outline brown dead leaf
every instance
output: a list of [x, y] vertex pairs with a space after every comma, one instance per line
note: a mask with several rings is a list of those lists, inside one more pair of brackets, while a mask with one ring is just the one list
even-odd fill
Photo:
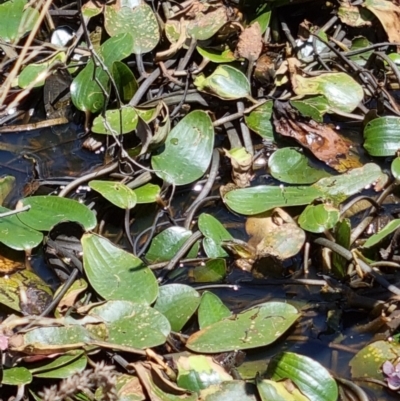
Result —
[[242, 57], [254, 61], [258, 59], [262, 51], [263, 46], [261, 29], [259, 24], [260, 23], [256, 22], [243, 30], [239, 37], [236, 52], [238, 57]]
[[370, 11], [378, 18], [386, 32], [388, 36], [389, 42], [400, 42], [400, 6], [391, 1], [381, 0], [368, 0], [363, 3], [363, 8], [364, 7]]
[[337, 134], [336, 131], [326, 124], [321, 124], [311, 120], [307, 122], [298, 121], [283, 115], [278, 118], [274, 115], [274, 125], [277, 132], [284, 136], [293, 138], [303, 146], [312, 152], [314, 156], [339, 172], [345, 172], [351, 169], [362, 166], [359, 160], [354, 156], [350, 154], [350, 143]]
[[267, 54], [262, 54], [258, 59], [255, 66], [254, 73], [254, 77], [260, 82], [264, 84], [270, 84], [275, 75], [275, 60]]

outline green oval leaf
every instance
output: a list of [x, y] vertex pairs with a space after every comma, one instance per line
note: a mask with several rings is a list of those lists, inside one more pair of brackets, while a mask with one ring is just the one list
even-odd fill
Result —
[[307, 231], [315, 233], [321, 233], [334, 227], [339, 220], [340, 214], [339, 210], [336, 208], [327, 204], [321, 204], [316, 206], [312, 205], [308, 205], [304, 211], [301, 214], [298, 221], [300, 227]]
[[133, 193], [134, 192], [136, 196], [137, 204], [141, 204], [150, 203], [156, 202], [160, 195], [161, 189], [159, 186], [154, 184], [149, 183], [140, 187], [133, 189]]
[[192, 351], [204, 353], [210, 353], [223, 352], [241, 349], [247, 349], [259, 347], [267, 345], [275, 341], [297, 320], [300, 315], [294, 307], [286, 303], [280, 302], [269, 302], [257, 306], [241, 313], [213, 324], [195, 333], [189, 337], [186, 346]]
[[200, 295], [196, 290], [189, 286], [182, 284], [169, 284], [160, 287], [160, 292], [155, 305], [154, 308], [164, 315], [169, 321], [173, 331], [180, 331], [196, 310], [200, 302]]
[[271, 121], [273, 102], [272, 100], [269, 100], [252, 110], [249, 114], [244, 116], [247, 126], [252, 130], [262, 137], [268, 140], [274, 140], [273, 127]]
[[16, 386], [28, 384], [32, 382], [32, 375], [30, 371], [26, 368], [24, 367], [16, 367], [8, 369], [4, 369], [2, 373], [2, 379], [1, 384], [10, 385], [14, 385]]
[[229, 255], [227, 253], [221, 246], [221, 242], [233, 239], [233, 237], [217, 219], [210, 215], [203, 212], [199, 217], [198, 224], [199, 229], [206, 238], [203, 241], [203, 246], [207, 256], [211, 258], [225, 257]]
[[174, 226], [168, 228], [153, 238], [149, 249], [146, 255], [146, 259], [151, 263], [156, 263], [171, 260], [176, 253], [186, 241], [192, 234], [191, 231], [179, 226]]
[[252, 215], [261, 213], [277, 207], [306, 205], [312, 202], [316, 199], [322, 196], [322, 192], [316, 188], [303, 186], [304, 187], [288, 187], [266, 186], [255, 186], [257, 187], [239, 189], [228, 192], [224, 197], [224, 202], [235, 212], [246, 215]]
[[117, 135], [130, 133], [136, 129], [138, 121], [138, 116], [134, 108], [127, 106], [120, 109], [106, 110], [105, 117], [101, 115], [96, 117], [93, 122], [92, 129], [93, 133], [112, 135]]
[[[124, 300], [141, 303], [150, 304], [157, 298], [158, 292], [158, 287], [156, 279], [151, 270], [144, 266], [143, 262], [138, 258], [131, 254], [119, 248], [104, 238], [93, 234], [85, 234], [82, 238], [84, 269], [91, 285], [100, 296], [107, 300]], [[145, 287], [146, 291], [142, 291]]]
[[268, 161], [268, 166], [273, 177], [283, 182], [291, 184], [311, 184], [322, 178], [331, 176], [330, 174], [319, 168], [319, 169], [310, 166], [308, 158], [303, 154], [294, 148], [282, 148], [274, 152]]
[[136, 196], [135, 192], [122, 183], [116, 182], [106, 181], [94, 180], [89, 182], [89, 186], [101, 194], [105, 198], [112, 203], [118, 207], [124, 209], [132, 209], [136, 204]]
[[119, 61], [115, 61], [112, 67], [112, 74], [117, 87], [120, 98], [123, 103], [128, 103], [134, 95], [138, 89], [138, 84], [132, 71], [126, 64]]
[[132, 36], [133, 41], [130, 53], [141, 54], [150, 52], [157, 45], [160, 36], [159, 29], [156, 17], [150, 6], [142, 1], [136, 8], [125, 7], [121, 7], [118, 11], [114, 5], [106, 6], [104, 15], [105, 17], [105, 26], [107, 33], [111, 36], [128, 33]]
[[24, 0], [10, 0], [0, 3], [0, 38], [6, 42], [16, 42], [27, 32], [33, 28], [39, 16], [39, 13], [37, 9], [30, 7], [26, 7], [29, 3]]
[[214, 143], [214, 131], [211, 120], [207, 113], [199, 110], [191, 112], [180, 121], [170, 132], [166, 140], [164, 150], [159, 154], [152, 157], [152, 166], [158, 176], [171, 184], [179, 185], [183, 185], [191, 183], [197, 180], [205, 173], [209, 166], [211, 160]]
[[149, 348], [163, 344], [170, 333], [171, 328], [167, 318], [156, 310], [144, 304], [139, 304], [126, 301], [110, 301], [102, 305], [95, 307], [90, 311], [90, 315], [101, 318], [105, 321], [108, 332], [108, 336], [107, 341], [112, 344], [116, 344], [128, 347], [139, 348]]
[[96, 217], [93, 211], [83, 204], [75, 200], [53, 196], [34, 196], [32, 197], [21, 199], [23, 206], [31, 205], [31, 209], [24, 213], [20, 213], [18, 216], [21, 222], [34, 229], [42, 231], [48, 231], [55, 225], [62, 221], [74, 221], [82, 224], [86, 231], [94, 228], [97, 224]]
[[334, 109], [350, 113], [354, 110], [363, 99], [364, 93], [362, 87], [349, 75], [342, 72], [336, 73], [329, 73], [318, 75], [320, 76], [306, 78], [296, 74], [293, 78], [295, 82], [294, 86], [294, 90], [297, 95], [310, 95], [319, 94], [324, 96], [328, 101], [330, 109], [334, 111]]
[[297, 100], [291, 100], [290, 104], [298, 110], [303, 116], [312, 118], [314, 120], [321, 123], [323, 122], [323, 117], [329, 110], [329, 104], [327, 99], [323, 96], [315, 96]]
[[364, 147], [371, 156], [394, 156], [399, 149], [400, 133], [400, 117], [388, 116], [374, 119], [367, 124], [364, 129]]
[[228, 65], [219, 65], [216, 69], [210, 76], [206, 77], [202, 74], [196, 77], [194, 83], [198, 90], [206, 92], [225, 100], [233, 100], [246, 97], [250, 95], [250, 84], [246, 76], [239, 70]]
[[280, 380], [288, 378], [294, 382], [303, 394], [307, 396], [310, 401], [336, 401], [338, 397], [338, 390], [336, 382], [325, 368], [317, 362], [310, 358], [305, 356], [289, 352], [283, 352], [272, 359], [268, 367], [267, 373], [269, 373], [274, 380]]
[[[100, 82], [101, 86], [108, 92], [110, 80], [107, 74], [100, 66], [95, 68], [92, 58], [86, 66], [73, 81], [70, 88], [71, 94], [71, 98], [75, 106], [80, 110], [85, 112], [89, 111], [95, 113], [99, 111], [104, 107], [105, 97], [101, 87], [96, 82]], [[109, 38], [100, 48], [98, 55], [103, 61], [108, 70], [111, 71], [114, 62], [122, 60], [131, 54], [133, 43], [133, 39], [130, 33], [126, 33]]]
[[[2, 234], [0, 237], [0, 242], [13, 249], [18, 250], [25, 250], [32, 249], [41, 243], [43, 239], [43, 234], [29, 227], [20, 221], [16, 214], [9, 216], [0, 218], [0, 231]], [[8, 212], [11, 210], [0, 206], [0, 213]], [[26, 211], [18, 214], [28, 213]]]
[[198, 318], [200, 330], [230, 316], [231, 313], [228, 307], [226, 307], [218, 296], [206, 290], [202, 295], [198, 311]]

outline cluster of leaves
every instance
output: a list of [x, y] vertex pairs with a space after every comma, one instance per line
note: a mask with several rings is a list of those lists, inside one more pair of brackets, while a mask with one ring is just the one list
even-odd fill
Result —
[[[225, 123], [239, 118], [243, 137], [230, 137], [231, 149], [217, 150], [231, 162], [233, 187], [221, 190], [221, 199], [231, 212], [249, 216], [245, 227], [251, 239], [243, 245], [212, 214], [200, 213], [197, 219], [198, 232], [194, 232], [190, 222], [184, 227], [174, 224], [155, 233], [143, 259], [93, 232], [98, 223], [95, 212], [75, 200], [51, 196], [34, 196], [20, 200], [17, 209], [30, 208], [15, 215], [5, 215], [0, 219], [1, 241], [9, 249], [29, 251], [43, 243], [43, 232], [51, 232], [59, 222], [78, 221], [84, 234], [77, 239], [81, 250], [71, 260], [59, 254], [59, 263], [74, 270], [82, 264], [81, 277], [60, 287], [54, 318], [33, 318], [46, 312], [53, 293], [41, 279], [28, 270], [1, 277], [0, 303], [26, 317], [9, 316], [1, 325], [1, 351], [21, 355], [22, 366], [5, 367], [1, 384], [23, 387], [36, 378], [63, 379], [75, 373], [82, 373], [99, 351], [136, 356], [115, 379], [119, 399], [210, 400], [224, 396], [231, 399], [296, 400], [335, 401], [338, 396], [338, 384], [322, 365], [303, 355], [283, 351], [272, 358], [264, 372], [249, 383], [235, 379], [208, 356], [177, 354], [169, 365], [150, 348], [160, 347], [165, 353], [175, 348], [199, 354], [216, 354], [267, 346], [282, 337], [299, 318], [302, 312], [287, 302], [264, 302], [234, 315], [213, 292], [200, 292], [185, 284], [160, 285], [149, 265], [164, 262], [168, 274], [179, 255], [196, 258], [200, 251], [207, 259], [205, 265], [194, 268], [192, 274], [196, 282], [220, 282], [227, 276], [226, 260], [229, 251], [251, 262], [276, 260], [281, 264], [301, 251], [308, 237], [325, 233], [349, 249], [351, 241], [351, 223], [340, 211], [340, 204], [369, 186], [380, 192], [392, 178], [396, 186], [400, 175], [400, 159], [397, 155], [400, 118], [389, 91], [396, 85], [398, 55], [394, 47], [387, 46], [387, 53], [373, 52], [367, 37], [354, 37], [350, 42], [330, 41], [325, 29], [304, 24], [299, 45], [293, 45], [289, 56], [270, 61], [268, 34], [271, 18], [276, 18], [285, 2], [231, 5], [220, 2], [191, 2], [183, 8], [166, 5], [162, 15], [143, 1], [117, 1], [111, 4], [88, 1], [80, 10], [84, 24], [103, 20], [107, 39], [86, 47], [90, 60], [80, 70], [70, 57], [78, 43], [63, 44], [49, 57], [26, 64], [13, 83], [23, 93], [43, 85], [47, 76], [62, 63], [74, 76], [70, 89], [73, 106], [86, 114], [88, 129], [116, 141], [123, 162], [152, 173], [147, 184], [137, 186], [120, 163], [128, 181], [92, 180], [87, 184], [113, 207], [126, 210], [127, 222], [142, 204], [158, 204], [172, 214], [166, 188], [198, 183], [216, 159], [216, 138]], [[400, 42], [400, 7], [386, 0], [356, 6], [343, 4], [335, 10], [342, 23], [355, 28], [375, 25], [393, 43]], [[390, 389], [397, 390], [397, 372], [387, 361], [394, 361], [399, 355], [398, 345], [379, 340], [362, 349], [350, 362], [353, 377], [366, 376], [382, 381], [386, 373]], [[0, 38], [8, 45], [15, 44], [39, 22], [39, 12], [20, 0], [10, 0], [0, 5]], [[364, 148], [370, 157], [393, 156], [391, 174], [385, 174], [377, 163], [363, 163], [352, 153], [352, 145], [325, 121], [339, 117], [364, 120]], [[268, 160], [268, 173], [282, 185], [252, 185], [254, 154], [252, 142], [276, 143], [284, 137], [292, 141], [290, 146], [276, 150]], [[380, 242], [400, 227], [398, 218], [370, 238], [358, 250], [373, 258]], [[153, 73], [165, 73], [165, 97], [161, 89], [155, 98], [140, 104]], [[362, 69], [380, 56], [384, 62], [374, 64], [379, 76], [387, 77], [387, 90], [380, 92], [383, 85], [368, 85]], [[378, 117], [365, 113], [366, 105], [373, 98], [381, 99], [380, 109], [396, 113]], [[347, 277], [347, 260], [333, 259], [333, 275], [341, 280]], [[143, 55], [148, 55], [161, 64], [150, 76], [143, 69]], [[13, 177], [4, 177], [1, 184], [2, 202], [10, 190]], [[232, 113], [232, 101], [237, 101], [238, 117], [224, 119], [224, 107]], [[177, 71], [168, 70], [166, 64], [182, 53]], [[189, 113], [181, 106], [187, 101], [202, 105]], [[121, 137], [134, 138], [135, 146], [123, 148]], [[178, 332], [190, 328], [190, 335], [180, 345]], [[192, 57], [199, 62], [187, 71], [185, 62]], [[175, 102], [176, 86], [186, 87]], [[281, 210], [293, 206], [307, 206], [299, 211]], [[16, 263], [3, 259], [12, 273]], [[316, 167], [316, 159], [326, 164], [326, 169]], [[98, 388], [93, 397], [103, 398], [102, 389]], [[85, 400], [90, 396], [81, 393], [75, 395]], [[43, 360], [33, 366], [30, 358]], [[145, 79], [140, 86], [134, 75]], [[247, 75], [240, 63], [248, 64]], [[2, 206], [1, 213], [11, 212]], [[333, 49], [326, 60], [323, 55]]]

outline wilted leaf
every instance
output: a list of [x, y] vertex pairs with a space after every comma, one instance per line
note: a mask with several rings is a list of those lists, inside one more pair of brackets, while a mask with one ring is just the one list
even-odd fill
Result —
[[291, 137], [295, 139], [303, 146], [310, 150], [319, 160], [323, 161], [329, 166], [340, 172], [344, 172], [350, 169], [361, 166], [361, 164], [357, 158], [350, 153], [351, 146], [350, 142], [346, 141], [340, 136], [327, 124], [319, 124], [312, 120], [307, 123], [299, 120], [293, 120], [284, 116], [278, 118], [274, 118], [274, 124], [277, 132], [282, 135], [287, 137]]
[[300, 75], [296, 74], [292, 76], [293, 89], [297, 95], [324, 95], [328, 101], [331, 111], [338, 110], [349, 113], [353, 111], [363, 99], [364, 95], [362, 87], [351, 77], [345, 73], [340, 72], [338, 73], [330, 73], [322, 74], [318, 76], [305, 78]]
[[187, 33], [192, 37], [198, 40], [206, 40], [212, 37], [228, 20], [225, 6], [221, 6], [207, 12], [200, 12], [196, 13], [195, 19], [189, 22], [187, 28]]
[[239, 57], [245, 58], [251, 61], [254, 61], [258, 59], [262, 51], [263, 45], [260, 23], [255, 22], [243, 30], [240, 35], [236, 50]]
[[388, 36], [389, 42], [400, 43], [400, 6], [394, 2], [385, 0], [366, 0], [362, 5], [375, 15], [379, 20], [384, 28]]

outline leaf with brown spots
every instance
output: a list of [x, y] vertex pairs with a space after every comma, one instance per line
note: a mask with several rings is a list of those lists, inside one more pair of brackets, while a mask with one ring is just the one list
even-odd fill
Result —
[[400, 6], [391, 1], [381, 0], [368, 0], [364, 2], [363, 6], [373, 13], [377, 17], [381, 23], [387, 34], [390, 42], [400, 42]]
[[252, 61], [254, 61], [258, 59], [262, 51], [263, 46], [261, 29], [259, 24], [260, 23], [256, 22], [243, 30], [239, 37], [239, 41], [236, 50], [238, 57], [242, 57]]
[[284, 136], [293, 138], [303, 146], [312, 152], [314, 156], [339, 172], [344, 172], [361, 166], [360, 161], [355, 156], [350, 154], [351, 143], [345, 140], [332, 128], [327, 124], [319, 124], [313, 120], [303, 121], [289, 117], [289, 115], [281, 115], [278, 117], [274, 113], [274, 125], [277, 132]]

